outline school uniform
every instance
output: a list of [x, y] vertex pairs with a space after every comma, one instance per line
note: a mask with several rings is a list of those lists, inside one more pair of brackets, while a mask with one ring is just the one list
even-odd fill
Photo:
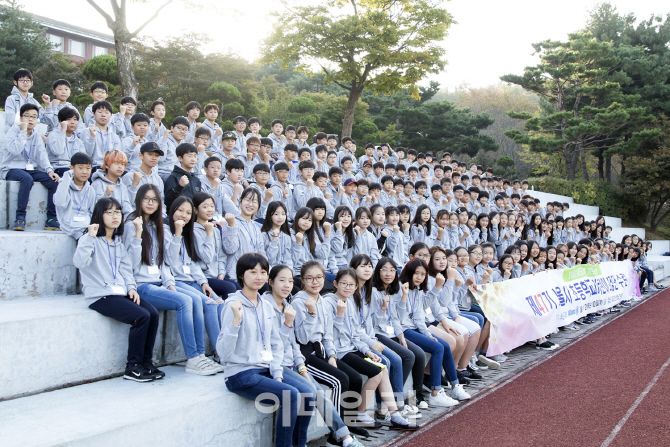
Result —
[[66, 102], [65, 104], [59, 104], [55, 107], [50, 106], [44, 109], [44, 113], [40, 120], [40, 121], [48, 126], [47, 134], [49, 134], [56, 129], [60, 129], [60, 123], [58, 120], [58, 112], [64, 108], [69, 107], [77, 111], [79, 116], [77, 129], [75, 131], [78, 137], [80, 133], [84, 128], [84, 124], [78, 110], [70, 103]]
[[87, 153], [82, 141], [73, 133], [69, 138], [60, 128], [56, 128], [47, 136], [46, 149], [48, 158], [55, 172], [62, 176], [63, 173], [70, 169], [70, 162], [73, 155], [78, 152]]
[[128, 171], [133, 169], [137, 170], [141, 164], [141, 161], [139, 157], [140, 150], [142, 145], [149, 141], [145, 138], [141, 138], [137, 143], [138, 144], [133, 144], [134, 138], [137, 136], [133, 133], [127, 135], [122, 139], [121, 143], [122, 149], [128, 160]]
[[[163, 208], [162, 213], [167, 214], [165, 201], [164, 184], [158, 173], [157, 167], [154, 167], [149, 175], [145, 173], [141, 169], [137, 168], [131, 170], [125, 175], [121, 179], [122, 184], [126, 186], [130, 196], [130, 202], [134, 205], [136, 194], [140, 187], [145, 184], [153, 184], [159, 189]], [[142, 174], [142, 178], [137, 186], [133, 185], [134, 179], [134, 172], [139, 172]]]
[[[115, 183], [105, 177], [106, 173], [101, 170], [97, 170], [91, 177], [91, 185], [95, 193], [96, 202], [102, 198], [109, 197], [116, 199], [122, 206], [124, 215], [126, 216], [133, 212], [135, 208], [130, 194], [126, 185], [122, 183], [121, 178], [117, 179]], [[106, 195], [106, 190], [109, 185], [115, 187], [110, 197]]]
[[19, 116], [21, 107], [26, 104], [35, 104], [38, 108], [38, 117], [41, 121], [44, 114], [44, 110], [37, 100], [33, 97], [33, 93], [28, 93], [26, 98], [24, 98], [19, 89], [13, 85], [10, 95], [6, 98], [4, 110], [5, 110], [5, 127], [4, 129], [5, 133], [9, 133], [10, 128], [16, 124], [20, 124], [20, 118]]
[[157, 142], [164, 155], [160, 156], [158, 166], [157, 164], [159, 176], [165, 181], [167, 181], [175, 166], [179, 166], [179, 161], [176, 155], [176, 149], [179, 144], [170, 133], [167, 139], [161, 138]]
[[96, 126], [95, 131], [95, 136], [91, 138], [89, 129], [81, 132], [81, 139], [86, 149], [87, 154], [93, 159], [93, 167], [99, 167], [103, 164], [104, 154], [109, 151], [116, 150], [122, 151], [122, 146], [119, 138], [112, 127], [108, 125], [105, 133], [103, 133], [101, 129]]
[[237, 216], [234, 227], [224, 227], [223, 231], [231, 234], [224, 234], [225, 238], [239, 238], [239, 248], [224, 246], [224, 252], [228, 255], [227, 264], [227, 276], [230, 278], [236, 278], [236, 268], [237, 262], [242, 255], [248, 253], [259, 253], [267, 258], [266, 249], [266, 239], [264, 239], [260, 231], [260, 227], [252, 220], [248, 221], [241, 216]]
[[166, 126], [161, 122], [157, 131], [155, 130], [156, 122], [152, 117], [150, 120], [149, 129], [147, 135], [147, 140], [150, 141], [158, 142], [162, 139], [164, 135], [166, 130]]

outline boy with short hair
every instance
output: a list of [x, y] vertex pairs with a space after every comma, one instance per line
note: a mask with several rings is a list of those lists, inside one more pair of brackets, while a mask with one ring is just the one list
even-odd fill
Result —
[[322, 198], [326, 204], [326, 216], [332, 219], [334, 215], [334, 209], [329, 201], [332, 199], [332, 193], [327, 190], [328, 182], [328, 178], [327, 174], [321, 171], [315, 171], [313, 178], [315, 186], [318, 189], [316, 197]]
[[344, 182], [343, 188], [345, 193], [340, 197], [340, 205], [348, 206], [353, 216], [355, 212], [359, 205], [359, 200], [356, 194], [358, 182], [352, 178], [347, 178]]
[[[316, 156], [316, 172], [321, 172], [325, 173], [327, 178], [330, 167], [327, 162], [327, 155], [328, 153], [326, 145], [317, 145], [313, 150]], [[312, 150], [311, 148], [308, 149]]]
[[[221, 135], [221, 148], [212, 153], [212, 156], [219, 159], [223, 168], [228, 160], [232, 158], [238, 158], [235, 152], [238, 140], [235, 132], [227, 131]], [[202, 127], [196, 131], [196, 143], [207, 145], [211, 137], [209, 129]], [[244, 140], [245, 147], [244, 154], [240, 156], [246, 158], [246, 137]], [[221, 174], [223, 179], [224, 174], [223, 171]]]
[[[198, 161], [198, 150], [193, 144], [187, 143], [180, 143], [175, 152], [180, 165], [175, 165], [172, 172], [165, 182], [165, 194], [166, 208], [169, 210], [174, 200], [180, 196], [185, 196], [191, 198], [197, 193], [202, 190], [202, 185], [200, 180], [192, 171], [195, 167]], [[188, 126], [185, 132], [184, 139], [188, 131]], [[177, 117], [185, 119], [184, 117]]]
[[[188, 134], [189, 125], [188, 120], [184, 117], [175, 117], [172, 122], [170, 131], [165, 130], [163, 136], [158, 143], [165, 155], [161, 159], [158, 165], [158, 173], [165, 183], [176, 167], [181, 165], [176, 154], [177, 147], [181, 145]], [[204, 162], [204, 158], [201, 154], [202, 162]], [[195, 152], [199, 152], [198, 147]]]
[[[368, 160], [372, 163], [374, 163], [374, 154], [375, 148], [374, 144], [370, 143], [367, 143], [364, 150], [365, 150], [365, 154], [361, 156], [358, 160], [359, 166], [363, 166]], [[347, 138], [351, 139], [348, 137], [344, 137], [343, 141], [347, 139]]]
[[315, 164], [310, 160], [304, 160], [299, 163], [299, 167], [300, 179], [292, 185], [294, 186], [293, 193], [293, 209], [297, 210], [302, 207], [306, 206], [307, 201], [311, 198], [320, 196], [318, 188], [315, 186], [313, 178], [315, 170]]
[[408, 181], [410, 181], [413, 183], [417, 180], [418, 174], [418, 167], [413, 165], [408, 168], [407, 173], [408, 177]]
[[219, 115], [219, 109], [217, 105], [210, 103], [205, 106], [204, 111], [206, 119], [202, 124], [210, 131], [211, 137], [209, 146], [205, 149], [214, 152], [220, 148], [221, 135], [223, 134], [223, 131], [216, 121]]
[[368, 176], [369, 180], [372, 182], [383, 184], [381, 180], [384, 175], [384, 163], [382, 162], [375, 162], [373, 165], [373, 173]]
[[[344, 137], [342, 141], [342, 150], [338, 151], [338, 158], [339, 164], [345, 171], [345, 173], [353, 169], [358, 169], [358, 164], [355, 157], [355, 147], [353, 141], [350, 137]], [[327, 141], [327, 145], [329, 148], [329, 150], [336, 150], [337, 142], [337, 135], [329, 135]], [[343, 163], [343, 159], [347, 157], [351, 160], [351, 167], [348, 169], [344, 168]], [[349, 175], [352, 177], [354, 175]]]
[[344, 172], [344, 177], [347, 178], [354, 178], [354, 175], [352, 171], [353, 167], [353, 160], [351, 157], [347, 156], [341, 159], [341, 166]]
[[386, 163], [384, 169], [385, 174], [390, 176], [393, 177], [395, 176], [396, 167], [395, 164], [390, 163]]
[[344, 189], [340, 185], [342, 181], [344, 172], [339, 166], [334, 166], [329, 169], [328, 175], [329, 179], [327, 189], [331, 194], [331, 205], [335, 208], [341, 204], [341, 198], [344, 193]]
[[238, 155], [245, 155], [246, 147], [246, 136], [244, 135], [244, 131], [247, 126], [247, 120], [242, 116], [238, 116], [233, 119], [234, 134], [236, 142], [232, 152]]
[[308, 143], [309, 134], [309, 130], [307, 126], [299, 126], [296, 131], [297, 137], [297, 144], [299, 148], [306, 147], [313, 149]]
[[[61, 127], [58, 118], [58, 114], [63, 108], [68, 107], [77, 110], [72, 104], [67, 101], [71, 92], [71, 87], [69, 81], [62, 79], [54, 81], [52, 94], [54, 95], [54, 99], [50, 101], [48, 95], [43, 95], [42, 98], [45, 102], [44, 114], [42, 118], [42, 122], [48, 124], [48, 135], [52, 131]], [[81, 117], [77, 111], [79, 118], [76, 132], [78, 135], [80, 129], [84, 127]]]
[[[93, 106], [97, 103], [102, 101], [106, 101], [108, 94], [108, 89], [107, 85], [103, 82], [97, 81], [92, 84], [90, 90], [90, 95], [93, 99], [94, 102], [86, 107], [84, 114], [84, 127], [89, 128], [94, 125], [96, 122], [94, 114]], [[110, 125], [111, 123], [111, 117], [110, 119]], [[95, 158], [94, 161], [95, 164]]]
[[397, 164], [396, 166], [396, 170], [395, 177], [402, 180], [406, 180], [406, 168], [404, 164]]
[[372, 172], [373, 164], [372, 160], [367, 159], [362, 165], [362, 169], [356, 174], [354, 178], [358, 181], [362, 180], [363, 179], [370, 179], [373, 174]]
[[58, 184], [57, 190], [53, 198], [56, 211], [61, 227], [61, 231], [77, 240], [87, 231], [96, 202], [96, 194], [88, 180], [90, 178], [92, 167], [92, 159], [84, 152], [75, 152], [70, 161], [70, 169], [63, 176]]
[[201, 184], [201, 191], [210, 194], [214, 199], [216, 210], [214, 220], [219, 221], [227, 213], [231, 213], [235, 215], [239, 215], [239, 208], [231, 201], [224, 188], [221, 181], [222, 171], [222, 164], [220, 159], [214, 155], [207, 158], [204, 162], [204, 168], [205, 174], [197, 174]]
[[142, 113], [134, 114], [130, 120], [131, 128], [131, 133], [127, 135], [121, 142], [123, 152], [127, 155], [129, 170], [134, 170], [138, 169], [141, 163], [139, 155], [142, 145], [148, 141], [147, 136], [148, 132], [149, 132], [150, 120], [148, 116]]
[[297, 158], [298, 154], [298, 149], [297, 145], [293, 144], [288, 144], [283, 148], [284, 152], [284, 161], [289, 167], [289, 175], [288, 180], [291, 184], [296, 182], [300, 177], [298, 166], [298, 162]]
[[356, 194], [359, 199], [359, 204], [364, 202], [361, 201], [368, 195], [369, 191], [370, 183], [367, 179], [363, 178], [359, 180], [357, 180], [358, 184], [356, 192]]
[[258, 210], [256, 214], [258, 223], [263, 223], [264, 221], [269, 203], [275, 200], [280, 200], [274, 198], [275, 192], [268, 183], [270, 178], [270, 167], [265, 163], [259, 163], [253, 167], [253, 174], [254, 182], [249, 184], [249, 186], [259, 190], [262, 199]]
[[122, 151], [121, 141], [110, 124], [113, 111], [111, 104], [106, 101], [99, 101], [91, 106], [91, 112], [95, 123], [82, 131], [80, 136], [88, 154], [93, 160], [93, 167], [94, 171], [102, 165], [104, 154], [113, 150]]
[[202, 126], [202, 124], [197, 122], [198, 117], [199, 118], [202, 108], [199, 102], [195, 101], [189, 101], [186, 106], [186, 117], [189, 122], [189, 131], [185, 142], [194, 143], [196, 130]]
[[[293, 220], [293, 216], [296, 210], [293, 209], [293, 186], [289, 181], [289, 166], [285, 161], [280, 161], [273, 166], [274, 174], [277, 181], [272, 183], [271, 187], [274, 191], [273, 199], [281, 201], [287, 208], [287, 220], [291, 221]], [[286, 153], [286, 147], [285, 149], [285, 155]]]
[[166, 107], [164, 101], [160, 100], [155, 100], [157, 101], [153, 101], [150, 107], [150, 113], [152, 116], [148, 135], [150, 141], [157, 141], [165, 134], [166, 128], [163, 124], [161, 120], [165, 118], [166, 112]]
[[225, 193], [237, 207], [239, 196], [244, 189], [242, 182], [244, 175], [244, 162], [236, 158], [231, 158], [226, 161], [225, 166], [226, 174], [224, 179], [221, 183]]
[[97, 170], [92, 176], [91, 185], [95, 193], [96, 201], [106, 197], [111, 197], [117, 200], [122, 206], [123, 211], [125, 215], [133, 212], [135, 208], [129, 192], [127, 186], [120, 181], [127, 166], [127, 158], [123, 152], [119, 150], [113, 150], [105, 153], [101, 169]]
[[267, 138], [271, 139], [273, 144], [272, 149], [270, 153], [271, 155], [276, 154], [278, 155], [277, 159], [283, 157], [283, 149], [286, 143], [286, 137], [282, 135], [284, 130], [283, 121], [278, 119], [274, 119], [271, 124], [271, 133], [267, 135]]
[[86, 152], [83, 142], [75, 135], [80, 122], [80, 117], [76, 109], [69, 107], [64, 107], [58, 113], [59, 126], [48, 134], [46, 148], [50, 163], [56, 173], [60, 177], [71, 168], [71, 160], [73, 155], [78, 152]]
[[163, 205], [163, 212], [166, 213], [165, 197], [164, 192], [164, 182], [159, 176], [157, 167], [161, 157], [165, 154], [156, 142], [145, 142], [140, 145], [136, 156], [140, 162], [139, 166], [129, 166], [127, 174], [122, 177], [122, 183], [127, 187], [130, 194], [131, 203], [135, 204], [135, 198], [138, 188], [147, 183], [156, 185], [159, 189]]
[[388, 206], [398, 206], [398, 200], [396, 196], [396, 192], [393, 187], [394, 185], [393, 181], [393, 177], [389, 175], [384, 175], [381, 179], [381, 183], [382, 189], [380, 192], [378, 203], [385, 208]]
[[14, 86], [12, 89], [10, 95], [6, 98], [4, 111], [6, 112], [5, 119], [5, 133], [7, 133], [14, 124], [21, 124], [20, 111], [22, 105], [28, 104], [32, 104], [37, 107], [38, 117], [44, 116], [44, 110], [37, 100], [33, 96], [29, 91], [33, 85], [33, 77], [31, 72], [26, 69], [22, 68], [14, 72], [13, 79]]
[[57, 231], [60, 229], [53, 200], [57, 187], [57, 183], [60, 179], [51, 166], [42, 138], [34, 130], [39, 119], [40, 107], [32, 103], [27, 103], [19, 108], [20, 120], [19, 126], [12, 126], [7, 135], [0, 168], [0, 179], [20, 182], [19, 187], [16, 215], [12, 229], [18, 231], [24, 231], [26, 226], [26, 210], [31, 190], [35, 181], [42, 183], [48, 189], [47, 210], [47, 221], [44, 229]]
[[382, 188], [380, 184], [376, 182], [371, 182], [368, 190], [368, 194], [364, 204], [359, 202], [363, 206], [369, 207], [374, 204], [379, 203], [379, 196], [380, 198]]
[[121, 140], [128, 136], [133, 134], [132, 129], [131, 118], [135, 113], [137, 105], [137, 101], [131, 96], [127, 96], [121, 99], [119, 107], [119, 112], [113, 115], [112, 120], [112, 124], [117, 134]]
[[245, 167], [244, 179], [250, 182], [253, 180], [253, 169], [255, 165], [261, 163], [261, 158], [260, 160], [259, 154], [262, 142], [260, 138], [251, 136], [246, 139], [246, 155], [242, 159], [244, 163]]
[[413, 149], [409, 149], [407, 152], [407, 163], [404, 164], [408, 167], [408, 171], [410, 167], [416, 167], [417, 169], [417, 175], [418, 173], [418, 169], [419, 165], [417, 161], [416, 162], [417, 156], [417, 151]]
[[252, 117], [248, 122], [248, 127], [250, 131], [246, 136], [247, 138], [253, 136], [258, 137], [256, 138], [261, 138], [260, 132], [262, 128], [262, 125], [260, 119], [256, 117]]

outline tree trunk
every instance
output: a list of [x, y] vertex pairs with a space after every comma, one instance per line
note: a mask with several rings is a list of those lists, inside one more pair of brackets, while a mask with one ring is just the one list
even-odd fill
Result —
[[624, 178], [625, 172], [626, 174], [625, 163], [625, 155], [622, 154], [621, 165], [621, 169], [620, 178]]
[[343, 120], [343, 124], [342, 133], [341, 137], [344, 138], [346, 136], [351, 136], [353, 126], [355, 109], [357, 102], [361, 96], [363, 89], [362, 87], [358, 88], [351, 88], [348, 99]]
[[612, 181], [611, 175], [612, 167], [612, 157], [613, 156], [609, 155], [605, 157], [605, 180], [609, 183], [613, 182]]
[[122, 88], [123, 96], [130, 96], [137, 99], [138, 95], [138, 86], [135, 78], [131, 47], [130, 42], [126, 41], [119, 36], [115, 36], [115, 45], [118, 73]]
[[604, 163], [603, 150], [599, 150], [597, 151], [598, 165], [598, 178], [601, 180], [605, 179], [604, 178]]
[[568, 149], [570, 148], [564, 148], [564, 158], [568, 180], [575, 180], [576, 162], [576, 154]]
[[585, 181], [589, 181], [589, 177], [587, 169], [585, 156], [585, 152], [582, 146], [580, 144], [579, 149], [579, 154], [582, 172], [583, 178]]

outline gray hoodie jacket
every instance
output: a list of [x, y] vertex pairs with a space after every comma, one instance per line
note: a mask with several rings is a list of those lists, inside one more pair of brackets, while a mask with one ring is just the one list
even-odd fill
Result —
[[[142, 263], [142, 240], [135, 237], [136, 232], [132, 219], [125, 223], [123, 239], [124, 245], [127, 249], [132, 266], [136, 282], [139, 285], [146, 283], [161, 283], [164, 287], [175, 286], [175, 281], [170, 269], [166, 262], [167, 244], [164, 239], [164, 256], [162, 265], [159, 267], [157, 273], [150, 273], [148, 265]], [[152, 265], [156, 266], [158, 257], [159, 247], [157, 238], [155, 236], [155, 228], [153, 223], [149, 222], [145, 226], [152, 236], [152, 249], [153, 261]], [[130, 215], [130, 219], [134, 217]]]
[[306, 292], [300, 291], [294, 297], [292, 301], [292, 306], [296, 311], [296, 315], [294, 324], [296, 337], [297, 341], [302, 344], [306, 344], [316, 342], [321, 342], [326, 352], [326, 357], [337, 354], [333, 341], [333, 315], [332, 308], [321, 296], [316, 302], [316, 314], [313, 316], [308, 313], [305, 303], [309, 296]]
[[21, 129], [17, 126], [13, 126], [7, 134], [5, 142], [5, 149], [2, 154], [2, 160], [0, 163], [0, 179], [6, 179], [7, 173], [12, 169], [25, 169], [28, 163], [33, 164], [33, 169], [48, 172], [54, 171], [49, 161], [41, 136], [33, 130], [29, 138], [26, 131]]
[[[168, 225], [164, 225], [164, 229], [165, 239], [167, 243], [167, 262], [170, 267], [176, 281], [191, 282], [195, 282], [199, 285], [206, 284], [207, 280], [198, 263], [193, 262], [189, 256], [183, 245], [183, 236], [173, 236]], [[183, 268], [187, 265], [188, 272]]]
[[74, 133], [69, 137], [58, 128], [57, 128], [50, 132], [47, 138], [46, 148], [48, 157], [53, 168], [69, 168], [71, 157], [77, 152], [87, 153], [83, 143]]
[[33, 93], [28, 93], [26, 99], [24, 99], [19, 90], [15, 85], [12, 89], [11, 94], [6, 99], [4, 109], [6, 113], [5, 122], [5, 132], [6, 134], [13, 125], [21, 121], [17, 119], [20, 109], [24, 104], [29, 103], [37, 105], [39, 112], [40, 119], [44, 114], [44, 110], [37, 100], [33, 97]]
[[111, 295], [127, 295], [129, 290], [136, 290], [136, 284], [132, 270], [131, 262], [121, 238], [115, 237], [111, 244], [104, 236], [94, 238], [85, 233], [79, 240], [73, 259], [74, 266], [79, 268], [83, 290], [86, 301], [89, 305], [103, 297]]
[[[283, 378], [282, 366], [284, 351], [276, 313], [272, 305], [266, 300], [259, 298], [257, 308], [239, 290], [228, 297], [222, 313], [221, 331], [216, 343], [216, 350], [219, 354], [224, 368], [224, 377], [228, 377], [250, 369], [268, 369], [273, 378]], [[242, 305], [242, 317], [238, 327], [233, 324], [234, 314], [230, 307], [231, 302], [240, 301]], [[261, 353], [264, 349], [272, 352], [272, 361], [262, 360]]]
[[106, 190], [109, 185], [114, 187], [111, 197], [117, 200], [122, 205], [124, 214], [126, 216], [134, 211], [134, 204], [127, 186], [122, 183], [122, 178], [120, 178], [114, 183], [105, 177], [105, 172], [101, 170], [97, 170], [92, 176], [91, 186], [94, 188], [96, 202], [103, 197], [107, 197]]
[[72, 180], [72, 170], [65, 172], [58, 185], [57, 190], [53, 197], [53, 199], [61, 229], [64, 233], [76, 239], [80, 238], [86, 230], [90, 222], [91, 218], [96, 202], [96, 194], [89, 182], [84, 182], [83, 188], [79, 189]]
[[[305, 358], [302, 354], [296, 339], [294, 329], [290, 328], [284, 324], [285, 318], [284, 314], [277, 305], [271, 292], [266, 292], [261, 297], [262, 299], [267, 301], [272, 305], [277, 317], [276, 323], [279, 325], [278, 328], [284, 348], [284, 352], [282, 366], [293, 368], [306, 362]], [[284, 309], [291, 306], [290, 305], [287, 300], [283, 300]]]

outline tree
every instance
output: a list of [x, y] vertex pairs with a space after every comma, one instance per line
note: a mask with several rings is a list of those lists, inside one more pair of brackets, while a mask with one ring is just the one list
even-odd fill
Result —
[[35, 98], [41, 98], [42, 93], [53, 97], [53, 82], [58, 79], [65, 79], [71, 84], [71, 98], [78, 93], [85, 91], [90, 87], [82, 73], [81, 68], [81, 64], [74, 63], [69, 56], [60, 52], [56, 52], [51, 55], [50, 60], [33, 72], [34, 82], [32, 90]]
[[545, 98], [555, 107], [555, 111], [541, 116], [533, 116], [528, 113], [508, 112], [509, 117], [525, 120], [524, 133], [515, 129], [504, 133], [518, 144], [528, 144], [531, 150], [552, 153], [558, 150], [563, 154], [569, 180], [574, 180], [578, 158], [580, 158], [583, 178], [588, 181], [585, 152], [589, 150], [602, 149], [611, 153], [628, 150], [646, 139], [656, 135], [652, 130], [639, 130], [654, 117], [646, 114], [645, 108], [637, 105], [640, 96], [622, 94], [620, 84], [605, 79], [611, 70], [619, 64], [620, 60], [611, 54], [611, 43], [600, 42], [587, 33], [570, 33], [568, 42], [546, 41], [532, 45], [540, 58], [540, 63], [532, 67], [526, 67], [523, 76], [511, 75], [502, 76], [501, 80], [518, 85]]
[[107, 25], [112, 32], [114, 37], [118, 75], [121, 83], [123, 95], [138, 98], [138, 84], [135, 77], [135, 72], [133, 62], [133, 55], [131, 43], [146, 26], [157, 17], [161, 11], [175, 0], [167, 0], [161, 5], [157, 7], [152, 15], [141, 25], [133, 32], [129, 31], [127, 24], [127, 5], [126, 0], [121, 0], [120, 3], [115, 0], [110, 0], [112, 12], [111, 15], [102, 8], [102, 0], [86, 0], [106, 21]]
[[117, 58], [113, 55], [100, 55], [92, 58], [83, 65], [82, 70], [83, 75], [90, 80], [95, 81], [101, 81], [108, 82], [115, 85], [119, 85], [120, 81], [117, 63]]
[[274, 63], [280, 61], [284, 70], [292, 63], [297, 63], [296, 69], [311, 74], [311, 65], [316, 65], [323, 74], [325, 84], [335, 83], [349, 93], [342, 124], [342, 136], [350, 136], [352, 131], [356, 106], [365, 88], [379, 94], [392, 94], [404, 87], [418, 99], [419, 90], [417, 84], [426, 74], [440, 72], [446, 64], [442, 58], [446, 50], [437, 44], [444, 39], [452, 20], [446, 10], [439, 7], [442, 2], [435, 0], [328, 0], [325, 5], [313, 6], [292, 6], [280, 16], [271, 35], [263, 43], [263, 63]]
[[1, 0], [0, 15], [0, 72], [2, 76], [0, 80], [0, 97], [9, 96], [13, 85], [13, 73], [20, 68], [26, 68], [34, 71], [52, 59], [51, 44], [45, 39], [43, 31], [38, 24], [30, 15], [23, 10], [16, 0]]

